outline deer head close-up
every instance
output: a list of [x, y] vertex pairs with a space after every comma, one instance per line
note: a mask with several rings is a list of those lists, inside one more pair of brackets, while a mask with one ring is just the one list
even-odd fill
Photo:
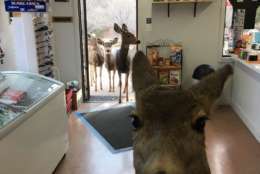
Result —
[[134, 135], [134, 165], [136, 170], [136, 174], [210, 174], [210, 169], [207, 160], [205, 143], [204, 128], [207, 121], [210, 117], [210, 111], [214, 103], [221, 94], [226, 81], [233, 71], [231, 66], [227, 65], [210, 75], [206, 77], [198, 84], [186, 90], [179, 89], [175, 91], [169, 88], [160, 86], [146, 56], [142, 52], [138, 52], [133, 60], [133, 86], [136, 93], [136, 115], [132, 116], [134, 121], [135, 130]]

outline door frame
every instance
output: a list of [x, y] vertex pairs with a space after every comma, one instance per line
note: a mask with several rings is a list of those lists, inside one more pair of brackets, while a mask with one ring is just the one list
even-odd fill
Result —
[[[78, 11], [79, 27], [80, 47], [81, 65], [81, 70], [82, 86], [82, 90], [83, 102], [85, 102], [89, 101], [90, 97], [90, 93], [89, 74], [89, 57], [87, 37], [88, 30], [87, 29], [87, 3], [86, 1], [88, 0], [82, 0], [83, 2], [83, 4], [81, 4], [81, 0], [78, 0]], [[138, 17], [139, 13], [139, 9], [138, 0], [136, 0], [136, 35], [137, 39], [139, 39], [139, 35], [138, 37], [139, 31], [139, 19]], [[85, 38], [84, 36], [86, 45], [85, 44], [85, 49], [84, 51], [83, 42], [83, 32], [82, 26], [84, 29], [86, 35]], [[82, 16], [81, 10], [82, 6], [84, 11]], [[82, 19], [84, 19], [84, 22], [83, 27], [82, 25]], [[139, 49], [138, 44], [137, 46], [137, 52]], [[87, 57], [84, 57], [83, 51], [85, 52], [85, 56]], [[86, 78], [84, 73], [84, 72], [86, 72]], [[84, 67], [84, 63], [86, 62], [86, 64]]]
[[[81, 65], [81, 76], [82, 84], [81, 82], [82, 87], [82, 91], [83, 101], [84, 102], [88, 101], [90, 97], [90, 93], [89, 78], [89, 65], [88, 60], [89, 62], [88, 53], [88, 43], [86, 42], [87, 40], [87, 34], [85, 33], [88, 33], [87, 26], [87, 19], [86, 4], [86, 0], [82, 0], [83, 2], [83, 4], [81, 4], [81, 0], [78, 0], [78, 10], [79, 28], [80, 47]], [[83, 29], [84, 27], [85, 35], [85, 48], [84, 50], [83, 41]], [[83, 17], [82, 14], [81, 9], [83, 6]], [[84, 23], [82, 26], [82, 19], [84, 19]], [[84, 51], [85, 53], [85, 58], [84, 55]], [[85, 71], [86, 73], [86, 78], [85, 75]]]

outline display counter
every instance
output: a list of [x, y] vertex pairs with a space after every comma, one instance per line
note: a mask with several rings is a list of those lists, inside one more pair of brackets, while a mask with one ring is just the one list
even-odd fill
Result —
[[233, 62], [234, 69], [234, 73], [232, 81], [232, 92], [231, 96], [232, 100], [231, 100], [233, 108], [243, 121], [254, 136], [260, 143], [260, 62], [250, 62], [240, 59], [237, 55], [232, 55], [232, 58], [227, 58]]
[[21, 173], [32, 174], [51, 174], [67, 151], [68, 147], [67, 120], [67, 117], [65, 105], [65, 92], [64, 85], [60, 82], [39, 75], [19, 72], [1, 72], [0, 75], [0, 173], [7, 174]]

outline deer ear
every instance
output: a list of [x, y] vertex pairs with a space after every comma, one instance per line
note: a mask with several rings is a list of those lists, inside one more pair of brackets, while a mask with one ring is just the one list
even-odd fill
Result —
[[98, 38], [97, 41], [98, 44], [103, 45], [104, 45], [104, 41], [102, 39]]
[[127, 32], [128, 30], [128, 28], [126, 24], [123, 24], [122, 26], [122, 30]]
[[197, 103], [198, 104], [203, 107], [206, 113], [210, 113], [210, 110], [212, 106], [215, 102], [220, 96], [224, 87], [224, 85], [229, 76], [233, 73], [233, 69], [231, 65], [227, 65], [225, 66], [214, 73], [211, 74], [200, 81], [201, 82], [197, 84], [190, 89], [190, 91], [192, 94], [194, 98]]
[[120, 28], [118, 24], [115, 23], [114, 26], [114, 31], [120, 34], [122, 33], [122, 29]]
[[148, 88], [148, 87], [157, 83], [156, 75], [149, 62], [147, 57], [145, 56], [143, 52], [139, 51], [138, 51], [135, 56], [133, 60], [132, 73], [133, 89], [134, 87], [135, 92], [137, 93], [142, 90]]
[[113, 45], [118, 43], [118, 38], [117, 37], [115, 38], [114, 39], [112, 42]]

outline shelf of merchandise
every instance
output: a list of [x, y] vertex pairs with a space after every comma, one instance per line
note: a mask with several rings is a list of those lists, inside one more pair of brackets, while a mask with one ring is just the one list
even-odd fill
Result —
[[162, 70], [181, 70], [182, 66], [181, 68], [181, 65], [172, 65], [166, 66], [168, 65], [165, 65], [161, 66], [153, 66], [152, 65], [153, 69]]
[[[161, 83], [161, 86], [166, 87], [172, 88], [173, 89], [177, 89], [181, 88], [182, 80], [182, 68], [183, 56], [180, 64], [171, 64], [167, 65], [165, 64], [161, 65], [157, 64], [158, 65], [152, 65], [152, 67], [156, 74], [159, 80], [162, 78], [160, 77], [162, 73], [165, 73], [165, 76], [169, 76], [166, 78], [168, 79], [168, 83]], [[169, 48], [171, 44], [151, 44], [146, 46], [146, 52], [147, 56], [148, 54], [149, 49], [154, 49], [152, 48], [158, 49], [165, 48]], [[175, 75], [173, 76], [177, 75], [178, 77], [176, 78], [178, 82], [174, 84], [172, 83], [171, 82], [171, 72], [174, 72]], [[181, 50], [181, 54], [182, 56], [182, 52]], [[166, 56], [165, 58], [167, 58]]]

